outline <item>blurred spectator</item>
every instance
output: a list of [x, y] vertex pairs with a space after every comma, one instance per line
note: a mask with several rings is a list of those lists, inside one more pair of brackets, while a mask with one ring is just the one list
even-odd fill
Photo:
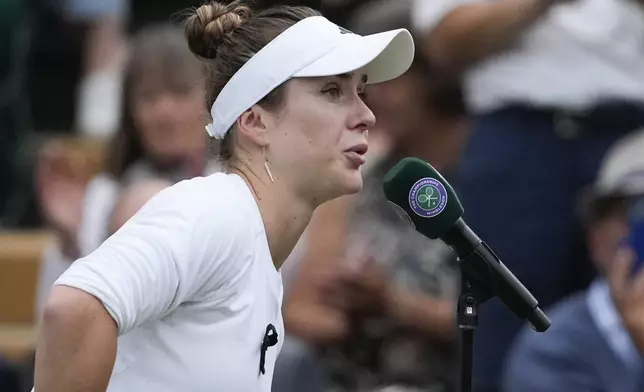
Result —
[[[305, 234], [306, 247], [284, 305], [285, 321], [289, 335], [276, 365], [274, 392], [306, 391], [379, 391], [388, 388], [404, 391], [452, 391], [455, 387], [455, 307], [456, 283], [450, 263], [451, 251], [440, 242], [432, 242], [410, 228], [390, 209], [382, 190], [382, 176], [402, 157], [412, 155], [427, 159], [446, 171], [456, 162], [466, 129], [462, 104], [456, 98], [450, 110], [437, 106], [435, 98], [441, 94], [433, 80], [441, 78], [421, 56], [417, 56], [409, 72], [394, 81], [367, 88], [367, 100], [380, 122], [370, 133], [369, 165], [364, 170], [364, 189], [356, 197], [340, 199], [320, 207]], [[349, 28], [363, 34], [409, 26], [410, 1], [377, 1], [358, 10]], [[459, 91], [457, 86], [450, 86], [451, 91]]]
[[[37, 204], [33, 182], [35, 154], [42, 135], [47, 133], [70, 134], [79, 128], [84, 134], [104, 135], [114, 130], [117, 118], [121, 68], [125, 39], [122, 33], [122, 21], [127, 0], [35, 0], [7, 0], [0, 3], [1, 34], [0, 41], [0, 74], [0, 145], [1, 159], [0, 179], [4, 184], [0, 193], [0, 223], [7, 228], [32, 228], [42, 226], [42, 218], [37, 212]], [[6, 31], [7, 22], [10, 29]]]
[[39, 132], [53, 131], [70, 133], [77, 129], [83, 132], [105, 136], [116, 129], [118, 117], [119, 75], [125, 47], [124, 24], [127, 18], [128, 0], [41, 0], [33, 2], [32, 25], [34, 31], [30, 56], [29, 83], [29, 96], [35, 129]]
[[109, 235], [109, 219], [120, 191], [135, 183], [159, 178], [174, 182], [216, 170], [215, 166], [208, 164], [205, 155], [206, 134], [204, 130], [206, 119], [204, 112], [203, 64], [193, 56], [188, 47], [181, 28], [168, 25], [157, 25], [142, 29], [133, 39], [131, 55], [125, 73], [122, 103], [123, 107], [121, 125], [108, 151], [105, 172], [95, 177], [86, 185], [77, 173], [82, 168], [68, 167], [61, 163], [54, 151], [45, 150], [41, 158], [38, 180], [41, 204], [49, 225], [56, 231], [58, 243], [46, 252], [41, 269], [37, 309], [38, 314], [53, 282], [75, 259], [92, 251]]
[[93, 136], [104, 137], [108, 136], [115, 132], [118, 126], [122, 69], [125, 52], [126, 38], [125, 24], [128, 16], [128, 7], [130, 0], [64, 0], [63, 5], [63, 11], [68, 20], [78, 23], [89, 24], [83, 46], [82, 76], [78, 88], [76, 100], [76, 110], [75, 127], [80, 133]]
[[[425, 39], [421, 49], [443, 68], [463, 75], [467, 102], [472, 115], [472, 130], [456, 178], [468, 223], [496, 252], [545, 307], [568, 294], [587, 286], [594, 273], [587, 264], [580, 224], [573, 213], [578, 190], [594, 180], [602, 155], [616, 139], [644, 125], [644, 15], [641, 2], [614, 0], [415, 0], [415, 26], [424, 32]], [[522, 324], [495, 298], [481, 308], [475, 348], [474, 381], [478, 391], [493, 391], [498, 389], [502, 359]]]
[[526, 329], [520, 336], [514, 348], [508, 356], [504, 387], [504, 392], [557, 392], [580, 391], [609, 392], [638, 392], [644, 390], [644, 328], [644, 293], [642, 289], [644, 274], [642, 269], [636, 277], [620, 258], [620, 245], [628, 233], [627, 212], [634, 202], [644, 200], [644, 130], [619, 142], [606, 158], [586, 208], [586, 235], [590, 250], [590, 258], [601, 275], [586, 292], [576, 294], [556, 305], [550, 313], [552, 326], [548, 332], [541, 334]]

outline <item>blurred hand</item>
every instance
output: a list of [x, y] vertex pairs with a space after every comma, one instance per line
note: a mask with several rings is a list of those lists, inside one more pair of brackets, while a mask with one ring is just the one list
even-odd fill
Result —
[[362, 264], [344, 283], [347, 297], [350, 301], [350, 305], [349, 310], [355, 313], [366, 315], [382, 315], [387, 312], [391, 298], [392, 286], [384, 268], [379, 265], [372, 259], [367, 259]]
[[344, 283], [352, 271], [342, 266], [342, 260], [334, 259], [324, 263], [306, 264], [295, 280], [289, 296], [285, 297], [284, 312], [284, 324], [291, 334], [305, 340], [310, 343], [322, 346], [344, 340], [350, 333], [350, 324], [348, 310], [350, 301]]
[[58, 143], [52, 143], [44, 147], [38, 158], [36, 173], [36, 187], [39, 200], [46, 222], [55, 232], [61, 242], [63, 252], [70, 258], [76, 258], [78, 254], [76, 239], [81, 222], [82, 206], [85, 190], [85, 182], [78, 169], [73, 167], [69, 161], [64, 156], [62, 146]]
[[350, 308], [352, 300], [348, 291], [348, 287], [355, 278], [355, 271], [345, 266], [341, 263], [329, 263], [330, 265], [317, 269], [315, 273], [315, 277], [309, 284], [316, 286], [320, 301], [325, 305], [340, 311], [345, 312]]
[[381, 313], [387, 303], [390, 288], [389, 283], [383, 269], [370, 259], [353, 265], [347, 262], [329, 263], [332, 268], [321, 268], [317, 271], [315, 280], [310, 283], [319, 286], [320, 300], [326, 305], [344, 312], [371, 314]]
[[618, 255], [615, 261], [610, 267], [608, 274], [608, 279], [612, 297], [616, 307], [623, 321], [625, 327], [628, 331], [639, 352], [644, 354], [644, 269], [638, 271], [636, 275], [632, 276], [632, 267], [635, 256], [630, 250], [621, 250]]

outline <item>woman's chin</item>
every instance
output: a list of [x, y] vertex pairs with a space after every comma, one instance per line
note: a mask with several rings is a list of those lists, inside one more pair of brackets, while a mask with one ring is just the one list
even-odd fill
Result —
[[333, 179], [325, 184], [327, 185], [326, 189], [320, 194], [322, 200], [327, 201], [344, 196], [356, 194], [356, 193], [360, 192], [363, 186], [363, 181], [362, 176], [359, 170], [351, 170], [349, 171], [345, 169], [340, 173], [336, 172]]
[[362, 189], [363, 185], [363, 179], [360, 170], [354, 170], [346, 176], [343, 182], [343, 186], [344, 190], [343, 195], [349, 195], [358, 193]]

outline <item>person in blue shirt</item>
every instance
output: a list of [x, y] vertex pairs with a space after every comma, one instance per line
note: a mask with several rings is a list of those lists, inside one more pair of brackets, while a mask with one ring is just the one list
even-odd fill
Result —
[[503, 392], [629, 392], [644, 391], [644, 271], [631, 267], [636, 256], [624, 240], [629, 234], [628, 214], [635, 201], [644, 201], [644, 130], [619, 141], [608, 154], [595, 183], [585, 199], [585, 206], [586, 236], [592, 261], [600, 275], [587, 290], [572, 296], [555, 305], [549, 313], [553, 326], [545, 333], [537, 333], [527, 329], [518, 338], [507, 359], [503, 381]]

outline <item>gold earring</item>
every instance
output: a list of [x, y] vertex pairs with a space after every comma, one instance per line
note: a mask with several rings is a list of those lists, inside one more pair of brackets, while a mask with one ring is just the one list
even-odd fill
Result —
[[267, 147], [263, 146], [264, 164], [265, 169], [272, 183], [273, 181], [274, 183], [274, 179], [270, 170], [266, 156], [266, 148]]

